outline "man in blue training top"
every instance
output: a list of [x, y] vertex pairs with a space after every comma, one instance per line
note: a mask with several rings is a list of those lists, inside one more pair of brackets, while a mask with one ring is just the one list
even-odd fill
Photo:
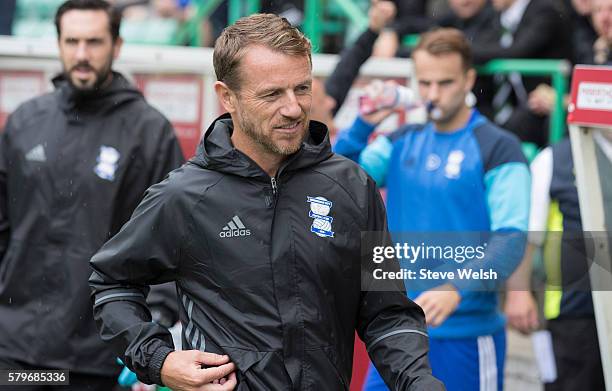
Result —
[[[456, 29], [438, 29], [423, 35], [412, 56], [420, 95], [429, 105], [429, 121], [422, 125], [408, 125], [386, 136], [380, 136], [368, 145], [368, 138], [378, 123], [390, 114], [391, 110], [382, 110], [356, 119], [351, 128], [339, 134], [334, 150], [359, 162], [381, 187], [386, 185], [389, 229], [393, 232], [418, 232], [422, 233], [453, 232], [460, 236], [470, 232], [520, 233], [527, 230], [529, 210], [530, 176], [518, 139], [510, 133], [495, 126], [472, 107], [469, 97], [476, 76], [471, 64], [471, 48], [464, 35]], [[471, 285], [447, 279], [440, 281], [436, 287], [422, 292], [409, 293], [425, 311], [430, 334], [430, 359], [434, 376], [443, 381], [449, 391], [464, 390], [502, 390], [505, 348], [504, 319], [497, 309], [497, 297], [494, 289], [476, 289]], [[489, 257], [494, 269], [500, 271], [500, 281], [509, 276], [522, 257], [522, 246], [510, 246], [506, 241], [502, 257]], [[384, 384], [372, 366], [366, 384], [366, 390], [386, 389]], [[411, 288], [411, 281], [406, 281], [407, 289]]]

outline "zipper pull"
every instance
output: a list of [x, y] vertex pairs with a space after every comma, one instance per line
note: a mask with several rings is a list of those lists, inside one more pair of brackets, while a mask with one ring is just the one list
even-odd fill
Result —
[[276, 196], [278, 191], [276, 179], [275, 177], [271, 177], [272, 192], [274, 196]]

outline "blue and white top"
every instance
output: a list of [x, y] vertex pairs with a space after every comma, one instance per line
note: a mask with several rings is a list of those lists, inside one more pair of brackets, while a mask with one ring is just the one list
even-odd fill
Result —
[[[368, 139], [375, 127], [359, 117], [349, 129], [339, 134], [333, 150], [358, 162], [376, 181], [378, 185], [387, 187], [388, 224], [391, 232], [418, 232], [479, 231], [483, 232], [526, 231], [528, 227], [529, 213], [530, 181], [529, 169], [517, 137], [493, 124], [474, 109], [465, 127], [449, 132], [438, 132], [433, 123], [405, 126], [388, 135], [378, 137], [368, 146]], [[433, 338], [462, 338], [491, 334], [504, 328], [504, 319], [497, 309], [497, 294], [490, 291], [460, 291], [463, 300], [455, 311], [441, 326], [428, 330]], [[522, 252], [515, 251], [510, 266], [503, 277], [507, 277], [521, 260]], [[410, 297], [415, 298], [419, 292], [411, 292], [407, 282]]]

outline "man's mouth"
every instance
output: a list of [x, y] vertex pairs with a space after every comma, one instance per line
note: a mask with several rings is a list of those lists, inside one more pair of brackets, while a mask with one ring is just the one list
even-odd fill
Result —
[[298, 131], [302, 122], [303, 121], [294, 121], [296, 122], [292, 122], [281, 125], [275, 127], [275, 129], [280, 131], [284, 133], [292, 133]]
[[93, 71], [93, 69], [91, 67], [87, 66], [77, 66], [72, 68], [72, 73], [76, 75], [77, 77], [82, 76], [89, 76]]
[[429, 115], [430, 119], [434, 120], [435, 121], [441, 119], [443, 114], [441, 109], [431, 102], [427, 102], [426, 109]]

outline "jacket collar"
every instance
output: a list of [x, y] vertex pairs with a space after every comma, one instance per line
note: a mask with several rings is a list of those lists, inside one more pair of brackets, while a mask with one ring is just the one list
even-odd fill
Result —
[[104, 114], [112, 110], [125, 103], [136, 100], [143, 99], [142, 94], [134, 87], [130, 83], [124, 76], [117, 72], [113, 72], [113, 77], [111, 83], [107, 86], [101, 89], [89, 92], [84, 94], [74, 88], [62, 73], [52, 79], [54, 85], [59, 96], [59, 103], [62, 110], [68, 113], [75, 111], [84, 112], [90, 112], [98, 114]]
[[[226, 113], [217, 118], [207, 130], [198, 147], [196, 154], [190, 161], [204, 168], [245, 177], [262, 177], [268, 179], [268, 175], [249, 157], [235, 148], [230, 140], [233, 130], [233, 125], [230, 115]], [[329, 158], [332, 154], [327, 127], [322, 123], [310, 120], [307, 139], [302, 142], [300, 150], [287, 158], [279, 173], [297, 170], [314, 165]]]

